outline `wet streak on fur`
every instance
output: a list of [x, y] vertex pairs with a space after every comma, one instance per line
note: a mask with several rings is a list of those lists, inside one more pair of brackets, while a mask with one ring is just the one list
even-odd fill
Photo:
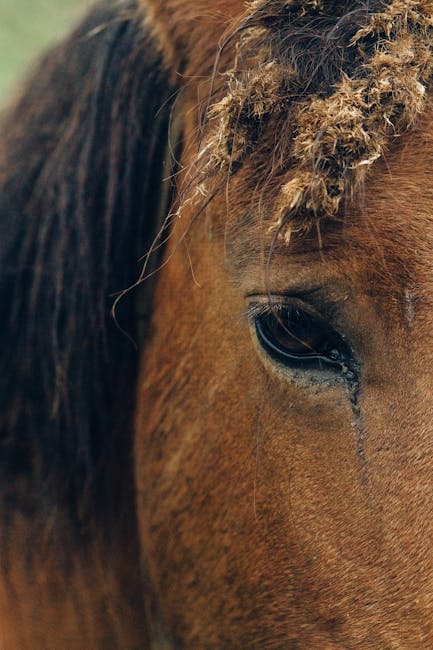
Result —
[[[160, 176], [173, 90], [161, 69], [160, 60], [143, 29], [142, 9], [134, 2], [105, 4], [94, 10], [68, 42], [46, 56], [21, 98], [3, 121], [0, 166], [0, 216], [1, 240], [0, 297], [2, 308], [2, 351], [0, 375], [0, 445], [5, 517], [21, 513], [45, 524], [57, 510], [69, 513], [83, 536], [92, 522], [132, 520], [131, 426], [138, 356], [133, 346], [114, 324], [110, 312], [114, 294], [135, 282], [140, 270], [138, 260], [152, 240], [156, 226], [152, 216], [158, 201]], [[136, 318], [133, 298], [123, 300], [117, 313], [121, 326], [134, 337]], [[123, 508], [124, 498], [128, 499], [128, 513]], [[3, 535], [7, 535], [8, 525], [2, 524]]]

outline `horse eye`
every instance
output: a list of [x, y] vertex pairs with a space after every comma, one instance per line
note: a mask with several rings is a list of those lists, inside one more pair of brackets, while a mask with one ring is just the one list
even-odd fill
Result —
[[320, 319], [293, 305], [279, 305], [256, 315], [254, 321], [257, 338], [264, 351], [274, 360], [288, 367], [301, 369], [320, 370], [328, 369], [342, 374], [348, 380], [353, 382], [356, 378], [356, 367], [350, 347], [333, 328]]

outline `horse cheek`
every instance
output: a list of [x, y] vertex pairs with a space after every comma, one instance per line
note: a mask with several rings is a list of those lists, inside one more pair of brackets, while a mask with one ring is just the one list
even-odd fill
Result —
[[[331, 606], [335, 591], [331, 578], [341, 562], [330, 542], [342, 520], [349, 520], [355, 495], [348, 470], [334, 506], [329, 503], [328, 493], [335, 491], [335, 464], [348, 465], [347, 457], [354, 454], [350, 423], [353, 414], [338, 391], [327, 407], [320, 398], [310, 399], [295, 387], [269, 378], [254, 353], [246, 320], [232, 315], [242, 313], [243, 304], [224, 261], [224, 244], [220, 237], [209, 239], [205, 219], [189, 241], [189, 257], [182, 251], [173, 252], [175, 237], [167, 255], [169, 262], [158, 282], [151, 339], [147, 346], [139, 385], [136, 427], [136, 473], [140, 529], [146, 567], [159, 616], [180, 647], [225, 647], [258, 647], [259, 640], [279, 639], [285, 643], [297, 642], [305, 629], [305, 641], [328, 638], [328, 628], [339, 628], [339, 613]], [[345, 421], [350, 435], [342, 436], [341, 420]]]

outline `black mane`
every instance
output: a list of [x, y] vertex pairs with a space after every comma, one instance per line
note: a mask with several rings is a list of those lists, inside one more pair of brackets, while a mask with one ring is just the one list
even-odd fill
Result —
[[[113, 295], [134, 283], [140, 271], [139, 260], [153, 239], [172, 94], [162, 69], [160, 59], [143, 27], [143, 15], [136, 0], [126, 3], [105, 3], [94, 9], [67, 42], [46, 55], [14, 107], [8, 111], [1, 124], [0, 176], [0, 288], [2, 352], [0, 374], [0, 460], [6, 514], [67, 511], [82, 528], [93, 518], [116, 516], [132, 476], [131, 427], [138, 360], [138, 352], [112, 319]], [[121, 300], [118, 317], [121, 327], [134, 337], [138, 321], [133, 297]]]

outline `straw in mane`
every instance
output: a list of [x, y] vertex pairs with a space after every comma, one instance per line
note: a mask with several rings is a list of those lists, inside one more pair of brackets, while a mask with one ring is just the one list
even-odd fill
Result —
[[[281, 177], [281, 187], [271, 226], [289, 241], [292, 229], [305, 229], [324, 217], [337, 217], [343, 198], [351, 198], [364, 180], [373, 163], [381, 157], [394, 138], [407, 130], [425, 107], [426, 93], [433, 70], [433, 2], [420, 0], [362, 3], [311, 1], [254, 0], [248, 3], [246, 12], [233, 35], [237, 39], [235, 65], [225, 73], [227, 81], [223, 97], [210, 108], [211, 133], [200, 154], [208, 164], [231, 175], [241, 167], [270, 128], [282, 133], [289, 128], [283, 124], [291, 119], [289, 151], [277, 172]], [[325, 54], [317, 61], [317, 40], [325, 41]], [[295, 47], [300, 42], [304, 49]]]

